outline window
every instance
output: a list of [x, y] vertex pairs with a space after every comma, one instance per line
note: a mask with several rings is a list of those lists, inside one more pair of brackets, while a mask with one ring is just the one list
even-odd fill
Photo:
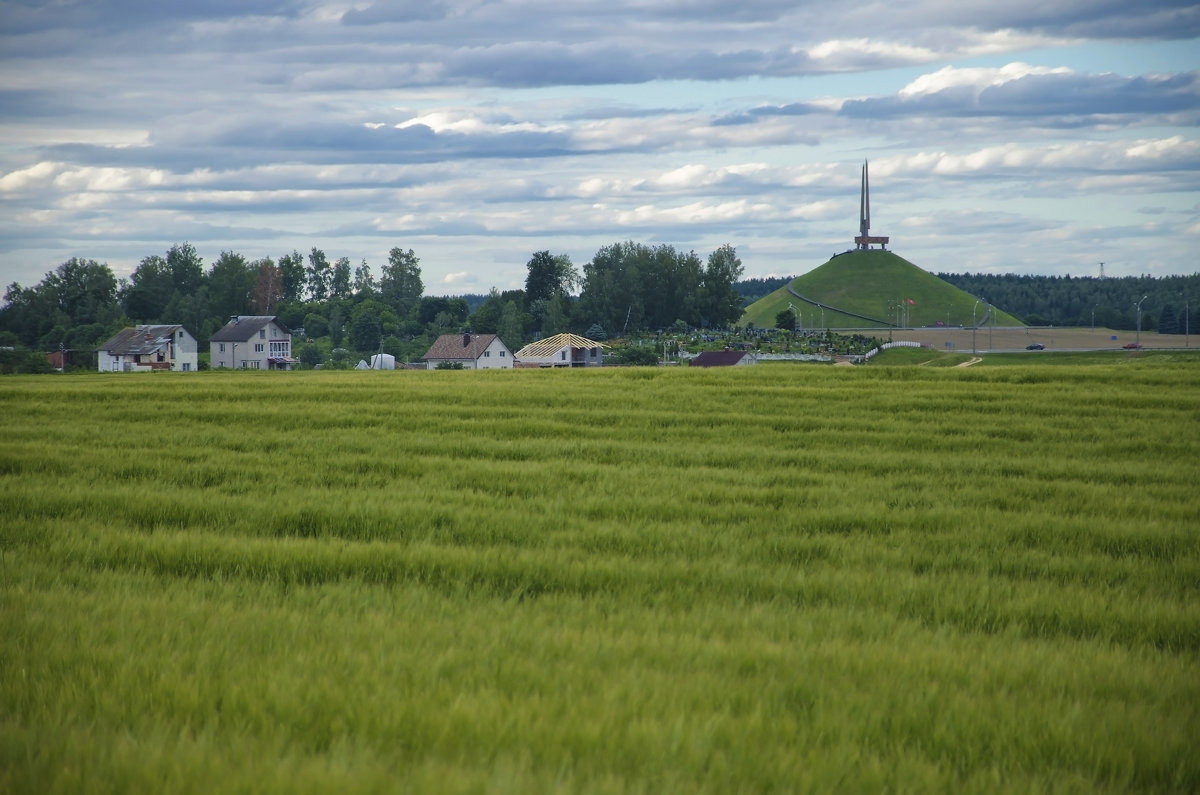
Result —
[[560, 352], [560, 360], [565, 360], [566, 358], [566, 351], [564, 350]]
[[260, 369], [260, 360], [250, 360], [250, 369]]
[[183, 330], [179, 330], [177, 333], [177, 338], [181, 340], [183, 339], [183, 334], [184, 334]]
[[506, 354], [506, 350], [502, 350], [499, 352], [499, 356], [502, 358], [504, 358]]
[[256, 343], [254, 349], [256, 353], [262, 353], [264, 350], [264, 345], [260, 343]]
[[187, 372], [191, 370], [190, 362], [186, 362], [182, 363], [182, 371]]
[[272, 357], [286, 357], [290, 355], [289, 350], [290, 344], [286, 341], [272, 341], [270, 344], [270, 353]]
[[225, 344], [223, 343], [219, 343], [219, 352], [224, 354], [225, 350]]
[[259, 331], [259, 335], [260, 339], [265, 339], [266, 337], [266, 330], [264, 329], [260, 329]]
[[490, 356], [490, 351], [486, 350], [485, 350], [483, 354], [483, 355], [485, 358], [489, 358]]

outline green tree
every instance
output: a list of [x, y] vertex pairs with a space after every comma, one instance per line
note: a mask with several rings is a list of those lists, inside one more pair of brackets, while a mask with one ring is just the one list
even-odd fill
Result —
[[521, 348], [525, 337], [525, 315], [516, 301], [509, 300], [504, 302], [501, 311], [501, 315], [496, 332], [500, 339], [510, 350], [515, 352]]
[[192, 295], [204, 284], [203, 262], [193, 246], [189, 242], [174, 244], [166, 253], [166, 262], [171, 272], [175, 290], [184, 295]]
[[157, 322], [164, 318], [165, 310], [176, 293], [175, 281], [172, 270], [165, 258], [157, 255], [152, 255], [143, 259], [131, 274], [130, 282], [122, 294], [122, 304], [125, 312], [134, 322], [147, 323]]
[[1160, 334], [1174, 334], [1183, 333], [1178, 324], [1178, 319], [1174, 306], [1170, 304], [1164, 304], [1160, 312], [1157, 325], [1158, 330]]
[[497, 333], [499, 328], [503, 311], [504, 303], [496, 289], [492, 288], [487, 299], [469, 318], [469, 326], [476, 333]]
[[390, 249], [387, 265], [383, 266], [380, 281], [380, 291], [383, 302], [390, 306], [399, 317], [404, 318], [419, 304], [424, 288], [422, 281], [419, 260], [412, 249], [405, 251], [398, 247]]
[[334, 264], [331, 278], [330, 289], [331, 297], [340, 298], [349, 298], [351, 294], [351, 282], [352, 272], [349, 258], [341, 257]]
[[291, 254], [280, 256], [278, 263], [280, 273], [282, 293], [282, 299], [291, 302], [298, 302], [302, 300], [306, 282], [306, 274], [303, 255], [294, 250]]
[[791, 308], [778, 312], [775, 317], [775, 328], [791, 331], [795, 331], [796, 325], [796, 314]]
[[742, 314], [741, 297], [736, 288], [736, 284], [743, 274], [743, 266], [733, 246], [726, 244], [710, 254], [703, 278], [703, 303], [702, 312], [709, 325], [721, 327], [729, 326], [736, 322]]
[[357, 304], [352, 311], [349, 338], [350, 344], [356, 351], [374, 353], [379, 347], [384, 334], [385, 325], [394, 326], [397, 321], [395, 314], [386, 304], [374, 299], [368, 299]]
[[44, 283], [56, 298], [59, 310], [66, 315], [69, 325], [79, 325], [97, 322], [105, 322], [121, 313], [117, 298], [117, 280], [109, 267], [92, 260], [73, 258], [60, 265], [54, 272], [47, 275]]
[[305, 343], [300, 349], [298, 356], [299, 361], [305, 366], [311, 368], [322, 362], [323, 356], [320, 347], [315, 343]]
[[332, 346], [335, 348], [341, 347], [345, 337], [345, 320], [340, 302], [332, 303], [332, 305], [329, 309], [328, 322], [328, 332]]
[[308, 258], [309, 264], [306, 273], [309, 294], [312, 300], [323, 301], [329, 297], [332, 269], [324, 252], [313, 246]]
[[234, 315], [249, 314], [252, 310], [252, 298], [257, 272], [246, 261], [242, 255], [229, 251], [223, 251], [217, 260], [211, 267], [208, 275], [209, 297], [209, 309], [220, 318], [227, 318]]
[[275, 307], [283, 300], [283, 291], [281, 274], [280, 270], [270, 258], [264, 258], [255, 262], [250, 266], [256, 273], [252, 297], [253, 310], [261, 315], [271, 315]]
[[378, 288], [370, 267], [365, 258], [361, 260], [360, 265], [355, 268], [352, 287], [353, 292], [358, 300], [362, 300], [376, 296]]
[[566, 254], [552, 255], [546, 250], [533, 253], [527, 264], [527, 276], [525, 284], [525, 297], [527, 302], [547, 301], [556, 295], [568, 294], [578, 282], [579, 276], [570, 258]]

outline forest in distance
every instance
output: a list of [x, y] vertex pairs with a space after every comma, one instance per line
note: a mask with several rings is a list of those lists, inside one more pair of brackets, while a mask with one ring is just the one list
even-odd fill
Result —
[[[332, 259], [320, 248], [252, 261], [228, 250], [207, 267], [191, 243], [176, 243], [162, 255], [145, 256], [128, 278], [118, 279], [108, 264], [81, 258], [69, 259], [32, 286], [8, 284], [0, 310], [0, 349], [37, 354], [54, 351], [89, 352], [124, 327], [140, 324], [183, 324], [196, 338], [203, 352], [210, 336], [233, 315], [274, 314], [290, 329], [304, 329], [307, 338], [325, 338], [327, 347], [362, 352], [384, 351], [405, 359], [420, 355], [440, 333], [497, 333], [513, 351], [535, 339], [566, 331], [601, 340], [661, 329], [731, 328], [745, 306], [787, 284], [793, 277], [743, 278], [743, 266], [733, 245], [722, 246], [706, 257], [668, 245], [649, 245], [627, 241], [602, 247], [581, 269], [565, 255], [543, 250], [530, 255], [524, 288], [467, 295], [426, 295], [418, 254], [395, 246], [377, 273], [364, 259], [355, 267], [347, 257]], [[1140, 321], [1142, 331], [1181, 335], [1191, 331], [1200, 293], [1200, 273], [1184, 276], [1091, 277], [938, 273], [938, 277], [1021, 318], [1027, 325], [1080, 326], [1133, 330]]]

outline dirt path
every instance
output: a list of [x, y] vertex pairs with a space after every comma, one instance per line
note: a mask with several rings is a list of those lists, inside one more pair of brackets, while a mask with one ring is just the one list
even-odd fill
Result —
[[955, 365], [955, 367], [962, 368], [971, 366], [980, 362], [983, 359], [980, 357], [974, 357], [969, 360]]

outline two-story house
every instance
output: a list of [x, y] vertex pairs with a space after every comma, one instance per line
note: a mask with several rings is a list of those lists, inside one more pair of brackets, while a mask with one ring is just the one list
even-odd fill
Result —
[[292, 355], [290, 330], [274, 316], [233, 316], [227, 324], [210, 337], [210, 365], [213, 369], [225, 367], [239, 369], [291, 369], [299, 362]]

